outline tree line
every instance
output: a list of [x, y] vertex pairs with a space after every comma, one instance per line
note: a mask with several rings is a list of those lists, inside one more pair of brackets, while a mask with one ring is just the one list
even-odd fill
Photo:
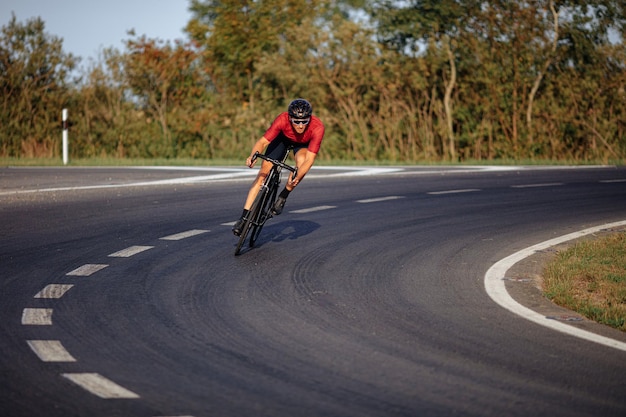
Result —
[[14, 15], [0, 33], [0, 157], [59, 157], [61, 150], [61, 108], [70, 110], [70, 158], [240, 158], [293, 98], [306, 97], [327, 127], [320, 158], [338, 160], [374, 160], [407, 162], [510, 159], [529, 160], [622, 161], [626, 153], [626, 48], [624, 42], [626, 15], [623, 2], [615, 0], [462, 1], [452, 0], [310, 0], [305, 3], [288, 0], [190, 0], [192, 16], [185, 30], [187, 39], [165, 41], [129, 33], [123, 50], [104, 48], [98, 58], [80, 67], [80, 58], [64, 52], [61, 39], [45, 31], [45, 22], [38, 18], [20, 22]]

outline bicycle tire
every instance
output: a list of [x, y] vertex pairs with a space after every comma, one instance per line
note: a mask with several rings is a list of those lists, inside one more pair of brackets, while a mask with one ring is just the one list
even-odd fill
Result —
[[[247, 219], [244, 223], [235, 251], [235, 256], [239, 255], [241, 250], [252, 227], [257, 218], [258, 210], [258, 206], [256, 198], [248, 215]], [[258, 193], [260, 194], [264, 191], [262, 190]]]
[[275, 177], [278, 173], [274, 172], [272, 174], [271, 186], [264, 194], [260, 200], [259, 203], [260, 210], [256, 221], [253, 226], [248, 246], [253, 247], [257, 239], [258, 238], [265, 223], [269, 218], [270, 211], [276, 199], [278, 188], [278, 181]]
[[235, 256], [239, 255], [242, 247], [247, 237], [248, 233], [250, 229], [251, 221], [247, 219], [244, 224], [242, 228], [241, 235], [240, 233], [239, 238], [235, 251]]

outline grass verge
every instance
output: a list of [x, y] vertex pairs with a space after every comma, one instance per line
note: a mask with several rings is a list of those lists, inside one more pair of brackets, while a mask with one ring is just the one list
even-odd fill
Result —
[[[316, 165], [369, 166], [409, 166], [413, 165], [436, 166], [446, 166], [450, 165], [461, 166], [473, 165], [478, 166], [530, 166], [599, 165], [622, 166], [626, 163], [626, 160], [603, 161], [575, 161], [561, 160], [557, 161], [545, 160], [516, 160], [508, 159], [486, 160], [469, 160], [461, 162], [439, 161], [398, 161], [376, 160], [328, 159], [321, 157], [316, 160]], [[247, 154], [243, 154], [241, 158], [218, 158], [210, 159], [176, 158], [172, 159], [160, 158], [149, 159], [135, 158], [96, 158], [70, 159], [68, 165], [80, 167], [99, 166], [243, 166]], [[61, 158], [24, 158], [0, 157], [0, 167], [47, 167], [64, 166]]]
[[626, 230], [618, 233], [592, 240], [580, 242], [560, 253], [544, 268], [543, 277], [544, 294], [555, 303], [574, 311], [592, 320], [621, 330], [626, 332]]

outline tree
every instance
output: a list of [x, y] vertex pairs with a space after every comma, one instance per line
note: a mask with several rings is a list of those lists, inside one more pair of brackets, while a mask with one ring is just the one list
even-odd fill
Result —
[[[0, 42], [0, 154], [17, 156], [54, 155], [61, 108], [68, 106], [73, 127], [72, 156], [165, 157], [239, 157], [293, 97], [308, 97], [326, 124], [327, 137], [321, 157], [339, 159], [421, 160], [483, 158], [604, 160], [623, 158], [626, 153], [626, 46], [624, 42], [625, 17], [623, 1], [611, 0], [436, 1], [428, 0], [377, 0], [370, 9], [372, 20], [352, 12], [361, 0], [313, 0], [305, 5], [289, 0], [193, 0], [193, 18], [186, 28], [193, 41], [169, 43], [132, 35], [125, 51], [106, 51], [102, 62], [88, 69], [81, 84], [67, 83], [74, 60], [62, 52], [59, 40], [45, 33], [41, 20], [21, 25], [14, 20], [3, 30]], [[609, 37], [609, 31], [622, 37]]]
[[257, 83], [258, 83], [257, 66], [264, 55], [274, 53], [280, 49], [282, 37], [287, 36], [290, 29], [299, 25], [306, 13], [302, 13], [302, 4], [291, 0], [266, 0], [260, 1], [242, 0], [192, 0], [190, 9], [194, 16], [187, 26], [187, 31], [204, 49], [205, 63], [213, 76], [219, 93], [227, 95], [237, 102], [247, 102], [250, 107], [254, 108]]
[[124, 71], [127, 85], [131, 88], [133, 94], [149, 117], [153, 117], [160, 125], [164, 141], [162, 148], [155, 150], [158, 156], [172, 157], [176, 156], [180, 143], [176, 143], [172, 136], [170, 117], [173, 111], [184, 109], [187, 101], [191, 98], [203, 95], [208, 87], [198, 68], [199, 56], [191, 44], [185, 44], [176, 41], [174, 45], [143, 36], [137, 39], [131, 39], [127, 41], [128, 52], [124, 64]]
[[75, 121], [72, 138], [73, 147], [80, 157], [134, 157], [138, 158], [145, 157], [142, 141], [148, 137], [153, 141], [155, 136], [147, 123], [144, 111], [136, 107], [136, 102], [128, 98], [128, 88], [126, 84], [124, 63], [127, 57], [115, 48], [109, 48], [102, 51], [97, 60], [84, 70], [83, 81], [74, 91], [74, 99], [69, 107]]
[[229, 129], [222, 134], [228, 137], [227, 143], [247, 148], [270, 123], [269, 117], [274, 115], [276, 111], [285, 109], [289, 100], [297, 96], [311, 97], [310, 69], [308, 63], [314, 48], [312, 41], [324, 20], [321, 16], [325, 11], [325, 0], [315, 0], [305, 4], [291, 0], [236, 1], [232, 0], [193, 0], [190, 9], [194, 16], [185, 29], [202, 50], [203, 65], [216, 90], [216, 99], [220, 104], [217, 109], [223, 121], [222, 125]]
[[56, 154], [54, 132], [60, 132], [61, 109], [67, 104], [69, 96], [67, 80], [77, 61], [71, 54], [64, 53], [62, 49], [62, 40], [45, 32], [44, 22], [39, 18], [32, 19], [23, 24], [18, 22], [14, 14], [7, 26], [2, 27], [0, 39], [0, 122], [0, 154], [13, 157], [28, 156], [52, 156]]
[[[567, 120], [568, 131], [561, 134], [579, 154], [578, 157], [600, 157], [606, 160], [620, 157], [619, 149], [623, 150], [626, 141], [623, 133], [626, 117], [626, 102], [623, 91], [626, 78], [626, 62], [624, 58], [624, 34], [626, 26], [626, 6], [623, 1], [609, 0], [599, 0], [591, 1], [572, 0], [559, 2], [567, 19], [563, 19], [559, 47], [563, 52], [554, 66], [555, 84], [560, 91], [567, 90], [569, 100], [561, 105], [564, 113], [562, 118]], [[609, 38], [609, 29], [621, 34], [621, 43], [615, 44]]]
[[457, 83], [457, 48], [462, 47], [463, 37], [469, 23], [478, 12], [480, 8], [480, 2], [476, 1], [438, 0], [410, 0], [406, 2], [397, 2], [393, 0], [382, 0], [375, 2], [370, 11], [373, 18], [378, 22], [379, 34], [381, 42], [395, 47], [398, 51], [415, 55], [425, 49], [427, 54], [438, 60], [437, 52], [441, 51], [449, 69], [440, 75], [443, 82], [443, 107], [444, 105], [448, 157], [454, 161], [457, 157], [453, 121], [452, 96]]

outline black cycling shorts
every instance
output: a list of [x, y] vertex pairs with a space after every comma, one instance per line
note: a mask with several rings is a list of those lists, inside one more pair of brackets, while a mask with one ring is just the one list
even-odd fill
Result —
[[265, 155], [273, 159], [281, 161], [285, 155], [287, 151], [289, 146], [293, 147], [293, 151], [294, 155], [300, 150], [308, 147], [308, 143], [297, 143], [292, 141], [284, 135], [280, 134], [280, 135], [270, 142], [265, 152]]

